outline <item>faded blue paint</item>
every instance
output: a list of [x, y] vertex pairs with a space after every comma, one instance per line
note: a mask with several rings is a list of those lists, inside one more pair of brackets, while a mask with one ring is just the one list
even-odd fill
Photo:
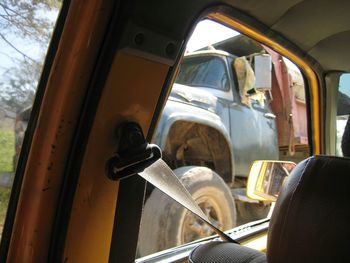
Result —
[[192, 87], [183, 85], [175, 84], [165, 107], [160, 121], [154, 137], [154, 142], [164, 149], [168, 134], [173, 124], [178, 121], [183, 121], [192, 122], [205, 125], [213, 128], [219, 131], [230, 145], [231, 159], [234, 165], [236, 175], [247, 176], [251, 165], [254, 160], [269, 159], [274, 160], [278, 159], [279, 155], [275, 120], [267, 118], [264, 115], [271, 112], [268, 105], [262, 106], [255, 104], [249, 107], [241, 103], [235, 83], [235, 75], [232, 71], [230, 66], [235, 57], [231, 56], [224, 56], [222, 52], [202, 52], [199, 56], [212, 56], [221, 57], [225, 63], [230, 82], [230, 89], [227, 91], [223, 91], [206, 87]]

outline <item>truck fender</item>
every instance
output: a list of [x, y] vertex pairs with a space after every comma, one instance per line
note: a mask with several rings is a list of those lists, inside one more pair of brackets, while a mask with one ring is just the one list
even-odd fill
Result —
[[163, 116], [159, 123], [158, 127], [153, 138], [153, 142], [159, 145], [162, 150], [164, 150], [166, 145], [167, 139], [172, 128], [177, 122], [186, 122], [198, 124], [209, 127], [216, 130], [224, 139], [229, 151], [230, 156], [229, 158], [231, 166], [231, 178], [229, 179], [230, 183], [233, 183], [235, 174], [234, 167], [234, 155], [230, 138], [229, 134], [225, 126], [219, 117], [213, 113], [210, 114], [208, 119], [208, 113], [200, 114], [199, 111], [194, 114], [193, 112], [174, 112], [168, 115]]

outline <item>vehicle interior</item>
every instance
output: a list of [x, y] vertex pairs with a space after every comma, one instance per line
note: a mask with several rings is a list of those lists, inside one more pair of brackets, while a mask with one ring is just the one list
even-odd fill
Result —
[[[347, 223], [350, 213], [348, 204], [350, 159], [350, 124], [346, 125], [350, 109], [350, 103], [339, 99], [343, 95], [349, 98], [350, 44], [350, 2], [343, 0], [328, 1], [324, 0], [226, 0], [159, 1], [63, 0], [55, 24], [41, 73], [16, 168], [1, 237], [0, 262], [325, 262], [339, 262], [348, 260], [347, 240], [350, 233]], [[157, 173], [146, 169], [154, 162], [135, 151], [137, 145], [145, 146], [155, 160], [159, 158], [157, 147], [150, 143], [157, 132], [157, 127], [186, 52], [186, 46], [198, 23], [204, 20], [215, 21], [248, 37], [293, 62], [301, 72], [304, 84], [307, 126], [307, 159], [300, 162], [284, 182], [276, 203], [265, 218], [225, 230], [225, 235], [215, 231], [206, 237], [201, 236], [183, 244], [143, 253], [138, 243], [145, 202], [153, 186], [170, 195], [178, 194], [177, 202], [182, 202], [184, 193], [174, 180], [165, 178], [163, 183], [159, 183]], [[116, 161], [121, 161], [120, 166], [127, 167], [127, 173], [118, 176], [119, 167]], [[132, 129], [120, 130], [126, 122], [135, 124]], [[218, 153], [228, 154], [227, 148], [219, 148]], [[149, 235], [144, 233], [143, 240], [150, 240]]]

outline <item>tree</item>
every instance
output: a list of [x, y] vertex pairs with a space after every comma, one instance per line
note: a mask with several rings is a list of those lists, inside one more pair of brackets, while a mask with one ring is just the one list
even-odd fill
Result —
[[2, 84], [2, 88], [0, 88], [0, 96], [5, 105], [6, 109], [17, 112], [31, 105], [33, 101], [36, 87], [37, 81], [40, 76], [42, 64], [36, 63], [27, 62], [24, 60], [20, 67], [14, 67], [5, 72], [4, 75], [6, 82]]
[[[0, 0], [0, 45], [7, 46], [7, 50], [12, 50], [13, 52], [1, 55], [7, 55], [13, 63], [10, 67], [3, 68], [2, 77], [2, 81], [0, 81], [0, 101], [3, 106], [10, 110], [17, 112], [30, 104], [34, 96], [36, 86], [40, 75], [45, 54], [51, 35], [54, 24], [54, 18], [61, 4], [61, 0]], [[36, 51], [35, 54], [30, 54], [22, 48], [25, 46], [31, 46]], [[18, 39], [22, 40], [19, 43]]]

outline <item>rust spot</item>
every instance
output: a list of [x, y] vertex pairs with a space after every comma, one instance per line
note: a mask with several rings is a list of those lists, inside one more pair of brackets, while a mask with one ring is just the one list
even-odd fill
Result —
[[51, 146], [51, 153], [52, 155], [55, 151], [56, 147], [53, 143]]
[[47, 169], [49, 172], [51, 170], [53, 166], [53, 162], [51, 162], [49, 166], [48, 165]]

